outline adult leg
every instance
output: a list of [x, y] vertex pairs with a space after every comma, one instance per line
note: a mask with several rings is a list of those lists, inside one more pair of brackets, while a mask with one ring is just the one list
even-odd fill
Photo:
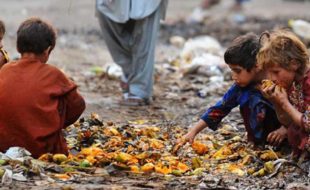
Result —
[[135, 27], [133, 33], [132, 59], [132, 63], [130, 66], [130, 73], [128, 77], [129, 89], [130, 94], [134, 96], [139, 97], [143, 99], [147, 99], [151, 98], [152, 94], [153, 86], [153, 74], [155, 58], [155, 49], [160, 22], [162, 7], [161, 5], [154, 13], [147, 17], [141, 20], [136, 20]]
[[99, 12], [98, 15], [99, 22], [105, 42], [106, 42], [108, 49], [115, 63], [119, 65], [122, 69], [124, 74], [124, 77], [127, 78], [130, 71], [129, 69], [132, 62], [131, 48], [130, 41], [131, 37], [131, 33], [130, 28], [127, 27], [132, 23], [126, 22], [128, 23], [117, 23], [111, 20], [103, 14]]

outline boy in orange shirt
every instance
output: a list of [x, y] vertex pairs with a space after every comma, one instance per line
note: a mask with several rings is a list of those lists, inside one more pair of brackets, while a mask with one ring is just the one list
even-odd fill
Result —
[[0, 151], [3, 152], [13, 146], [23, 147], [30, 151], [35, 158], [45, 153], [60, 153], [67, 154], [68, 152], [65, 140], [62, 133], [62, 129], [75, 122], [82, 113], [85, 108], [85, 104], [84, 100], [77, 91], [77, 85], [65, 76], [60, 70], [53, 66], [46, 64], [49, 58], [51, 52], [55, 46], [56, 40], [56, 33], [54, 27], [38, 18], [31, 18], [24, 21], [20, 26], [17, 32], [17, 49], [21, 56], [19, 60], [11, 62], [3, 66], [0, 72], [0, 137]]

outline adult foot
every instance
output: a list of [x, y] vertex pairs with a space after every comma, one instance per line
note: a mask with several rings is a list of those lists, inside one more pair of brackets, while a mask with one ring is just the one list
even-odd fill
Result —
[[120, 102], [121, 105], [128, 106], [145, 106], [150, 104], [150, 103], [149, 99], [145, 98], [140, 98], [140, 97], [129, 94], [126, 96], [124, 95], [122, 100]]

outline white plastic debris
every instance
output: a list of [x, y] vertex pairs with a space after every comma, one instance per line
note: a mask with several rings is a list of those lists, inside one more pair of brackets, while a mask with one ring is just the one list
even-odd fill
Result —
[[84, 72], [84, 75], [90, 77], [97, 76], [101, 76], [99, 75], [105, 74], [109, 77], [115, 79], [120, 79], [123, 74], [122, 69], [120, 66], [113, 62], [114, 63], [108, 63], [104, 66], [92, 66], [88, 71]]
[[223, 64], [224, 61], [222, 57], [214, 55], [210, 53], [203, 53], [201, 56], [197, 57], [196, 57], [193, 59], [191, 64], [200, 65], [219, 65]]
[[6, 168], [4, 175], [3, 175], [1, 180], [1, 184], [11, 184], [12, 183], [12, 179], [13, 173], [11, 170], [7, 169]]
[[310, 23], [306, 21], [302, 20], [298, 19], [300, 20], [293, 20], [293, 19], [288, 21], [288, 24], [296, 34], [308, 40], [310, 40]]
[[206, 53], [210, 53], [216, 55], [220, 55], [222, 48], [220, 44], [215, 38], [208, 36], [198, 36], [185, 42], [184, 47], [181, 53], [181, 58], [187, 60], [191, 61], [192, 60], [196, 57], [200, 57], [202, 55]]
[[169, 40], [170, 44], [171, 44], [177, 47], [183, 47], [184, 43], [185, 43], [185, 39], [183, 37], [179, 36], [172, 36]]
[[120, 79], [121, 78], [123, 74], [122, 69], [120, 66], [115, 63], [111, 64], [109, 64], [106, 68], [106, 73], [109, 77], [117, 79]]
[[239, 23], [244, 23], [246, 20], [246, 16], [245, 15], [240, 13], [235, 13], [237, 14], [232, 15], [232, 20], [235, 22], [241, 24]]
[[210, 77], [210, 82], [211, 80], [213, 81], [209, 83], [212, 83], [212, 85], [208, 85], [205, 87], [199, 90], [200, 91], [196, 94], [201, 98], [204, 98], [215, 92], [220, 89], [226, 88], [227, 84], [228, 83], [222, 82], [223, 78], [222, 80], [221, 76], [212, 76], [214, 77]]
[[219, 56], [214, 55], [210, 53], [205, 53], [200, 56], [193, 59], [191, 63], [187, 64], [182, 64], [181, 68], [183, 75], [192, 74], [197, 74], [208, 77], [213, 76], [222, 76], [223, 74], [223, 70], [228, 67], [227, 66], [224, 62], [223, 58]]
[[198, 23], [203, 22], [206, 18], [210, 16], [212, 14], [209, 11], [204, 9], [200, 7], [196, 7], [188, 18], [187, 21], [189, 23]]
[[27, 181], [27, 179], [23, 174], [21, 171], [20, 173], [16, 173], [12, 175], [12, 179], [16, 180], [17, 181]]
[[22, 161], [27, 157], [31, 156], [31, 153], [25, 149], [20, 147], [11, 147], [6, 151], [5, 156], [6, 156], [13, 160], [18, 160]]

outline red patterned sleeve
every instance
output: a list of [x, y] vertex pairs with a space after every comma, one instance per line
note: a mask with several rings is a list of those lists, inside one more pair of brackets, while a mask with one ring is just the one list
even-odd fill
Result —
[[302, 124], [306, 131], [310, 133], [310, 71], [308, 72], [303, 85], [303, 93], [305, 113], [304, 111], [302, 119]]

